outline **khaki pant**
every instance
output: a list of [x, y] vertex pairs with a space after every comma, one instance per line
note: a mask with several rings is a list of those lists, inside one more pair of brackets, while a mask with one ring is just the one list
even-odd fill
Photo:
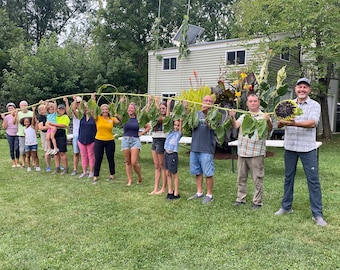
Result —
[[262, 205], [263, 188], [264, 166], [264, 156], [259, 156], [255, 157], [238, 157], [238, 189], [237, 202], [244, 202], [245, 204], [247, 192], [247, 184], [248, 172], [251, 171], [252, 178], [254, 183], [254, 187], [253, 204], [258, 205]]

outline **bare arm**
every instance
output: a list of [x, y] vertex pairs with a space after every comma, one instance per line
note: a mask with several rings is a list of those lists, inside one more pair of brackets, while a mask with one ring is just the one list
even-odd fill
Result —
[[145, 134], [149, 132], [151, 128], [150, 124], [146, 124], [144, 127], [144, 130], [140, 132], [139, 131], [139, 136], [145, 135]]
[[69, 115], [70, 109], [68, 98], [64, 97], [63, 100], [65, 103], [65, 111], [67, 115]]
[[235, 116], [236, 114], [235, 110], [230, 110], [229, 113], [229, 117], [230, 115], [231, 122], [233, 129], [237, 129], [239, 128], [241, 124], [240, 121], [236, 120]]
[[284, 126], [293, 126], [305, 128], [315, 128], [316, 126], [315, 121], [313, 120], [308, 120], [299, 122], [295, 122], [295, 120], [280, 120], [278, 123], [278, 127], [280, 128]]

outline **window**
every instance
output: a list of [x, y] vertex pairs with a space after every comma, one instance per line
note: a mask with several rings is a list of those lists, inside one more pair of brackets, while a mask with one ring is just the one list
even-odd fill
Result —
[[282, 51], [282, 52], [280, 56], [280, 59], [284, 61], [290, 61], [290, 53], [289, 49], [285, 49], [283, 50]]
[[163, 70], [176, 70], [177, 68], [177, 58], [173, 57], [171, 58], [163, 58]]
[[[170, 93], [166, 94], [162, 94], [162, 97], [174, 97], [177, 95], [174, 93]], [[172, 111], [175, 104], [175, 102], [176, 101], [172, 100], [170, 108], [170, 111]], [[167, 99], [163, 99], [162, 101], [167, 102]]]
[[244, 65], [245, 63], [245, 50], [240, 50], [238, 51], [232, 51], [226, 52], [226, 65]]

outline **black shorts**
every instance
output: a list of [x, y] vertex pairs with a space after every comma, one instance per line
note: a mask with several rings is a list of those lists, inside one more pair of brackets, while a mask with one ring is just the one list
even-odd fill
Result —
[[173, 174], [177, 173], [178, 169], [178, 153], [176, 152], [170, 153], [164, 152], [164, 168], [170, 172], [172, 174]]
[[152, 146], [152, 150], [156, 151], [157, 154], [163, 154], [165, 150], [164, 151], [164, 146], [166, 138], [153, 138]]
[[[55, 136], [56, 141], [59, 152], [67, 152], [67, 140], [66, 131], [63, 129], [57, 129]], [[51, 148], [53, 148], [53, 144], [51, 141]]]

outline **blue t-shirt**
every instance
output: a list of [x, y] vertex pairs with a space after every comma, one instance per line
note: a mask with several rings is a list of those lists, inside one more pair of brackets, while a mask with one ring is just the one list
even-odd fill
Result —
[[169, 133], [165, 141], [164, 148], [165, 150], [173, 152], [178, 152], [178, 150], [179, 142], [182, 136], [182, 133], [178, 131], [173, 131]]
[[57, 113], [57, 112], [53, 113], [48, 113], [47, 116], [47, 121], [51, 122], [52, 123], [56, 123]]
[[136, 137], [140, 137], [138, 136], [139, 128], [139, 124], [136, 118], [130, 118], [128, 122], [124, 125], [124, 132], [123, 136]]

